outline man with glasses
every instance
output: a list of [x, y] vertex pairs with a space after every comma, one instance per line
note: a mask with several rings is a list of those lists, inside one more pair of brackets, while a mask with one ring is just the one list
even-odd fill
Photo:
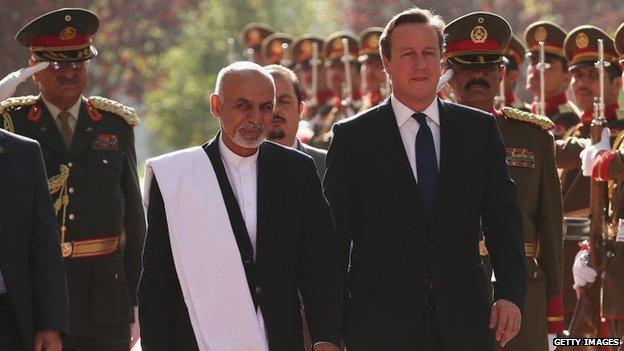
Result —
[[99, 26], [99, 19], [93, 12], [75, 8], [57, 10], [42, 15], [24, 26], [17, 34], [16, 41], [30, 50], [29, 66], [34, 66], [41, 62], [49, 62], [47, 67], [32, 76], [41, 92], [39, 96], [15, 97], [0, 103], [0, 115], [5, 128], [38, 141], [41, 145], [48, 176], [48, 186], [54, 203], [53, 207], [58, 219], [62, 254], [65, 260], [70, 308], [70, 336], [63, 341], [65, 350], [129, 350], [131, 335], [139, 335], [133, 307], [137, 305], [136, 290], [140, 269], [141, 250], [145, 232], [145, 223], [136, 168], [133, 128], [138, 122], [133, 110], [116, 102], [99, 97], [86, 98], [82, 95], [87, 85], [87, 68], [91, 59], [98, 54], [91, 41]]

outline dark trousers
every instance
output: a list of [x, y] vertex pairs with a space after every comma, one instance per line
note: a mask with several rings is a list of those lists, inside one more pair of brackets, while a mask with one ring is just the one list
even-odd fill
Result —
[[422, 343], [422, 347], [417, 347], [416, 350], [429, 351], [445, 351], [442, 344], [442, 340], [437, 319], [434, 294], [434, 290], [430, 290], [427, 294], [425, 301], [425, 310], [423, 314], [423, 319], [422, 328], [418, 340]]
[[63, 346], [64, 344], [63, 351], [129, 351], [129, 342], [124, 339], [102, 339], [80, 338], [70, 338], [64, 339]]
[[16, 328], [16, 323], [13, 310], [9, 300], [8, 294], [2, 294], [0, 297], [0, 350], [7, 351], [22, 351], [18, 334], [18, 330]]

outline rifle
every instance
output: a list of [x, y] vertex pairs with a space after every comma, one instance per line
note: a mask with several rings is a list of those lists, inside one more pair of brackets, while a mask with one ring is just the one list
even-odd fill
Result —
[[318, 103], [318, 65], [322, 62], [319, 60], [318, 43], [313, 41], [312, 46], [312, 59], [310, 63], [312, 66], [312, 84], [310, 98], [310, 106], [316, 106]]
[[234, 38], [231, 38], [231, 37], [227, 39], [228, 49], [228, 54], [227, 56], [229, 64], [231, 64], [238, 61], [239, 60], [235, 50], [235, 42]]
[[537, 111], [538, 115], [544, 116], [546, 111], [545, 110], [546, 105], [545, 102], [545, 84], [544, 80], [545, 70], [551, 66], [545, 62], [545, 55], [544, 42], [540, 40], [539, 45], [539, 61], [538, 68], [540, 75], [540, 92], [539, 101], [537, 107]]
[[353, 100], [352, 79], [351, 72], [350, 57], [349, 44], [347, 39], [343, 37], [342, 41], [344, 52], [342, 59], [344, 64], [346, 85], [346, 98], [342, 102], [343, 106], [347, 106], [351, 104]]
[[[601, 297], [602, 277], [606, 264], [606, 249], [605, 224], [608, 219], [607, 208], [607, 183], [592, 180], [590, 186], [590, 213], [591, 221], [589, 255], [589, 265], [597, 271], [597, 280], [580, 288], [580, 294], [569, 329], [570, 337], [580, 338], [585, 337], [598, 337], [601, 315]], [[594, 144], [600, 141], [603, 128], [606, 126], [607, 122], [604, 116], [604, 71], [608, 63], [604, 61], [603, 39], [598, 39], [599, 61], [595, 64], [599, 71], [600, 91], [597, 103], [594, 104], [595, 117], [591, 125], [591, 139]], [[575, 350], [595, 350], [591, 347], [575, 348]]]
[[291, 54], [290, 56], [289, 48], [289, 44], [287, 43], [282, 43], [281, 45], [283, 54], [282, 58], [279, 63], [281, 65], [285, 67], [290, 67], [292, 63]]

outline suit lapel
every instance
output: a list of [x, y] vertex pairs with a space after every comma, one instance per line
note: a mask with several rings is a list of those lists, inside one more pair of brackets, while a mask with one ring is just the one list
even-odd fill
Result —
[[284, 174], [280, 170], [280, 164], [274, 159], [274, 155], [269, 151], [269, 147], [266, 142], [260, 145], [258, 158], [257, 199], [257, 250], [256, 263], [260, 266], [263, 261], [265, 256], [264, 251], [264, 247], [270, 247], [269, 243], [272, 239], [271, 234], [276, 233], [273, 227], [275, 216], [275, 208], [276, 204], [282, 203], [281, 197], [283, 193], [275, 190], [280, 188], [280, 174]]
[[402, 139], [391, 104], [389, 97], [386, 101], [378, 106], [377, 124], [378, 128], [375, 132], [379, 134], [379, 138], [382, 150], [386, 158], [390, 160], [395, 170], [396, 178], [391, 180], [399, 183], [401, 188], [407, 190], [406, 193], [410, 198], [412, 203], [421, 208], [420, 196], [417, 185]]
[[91, 143], [97, 134], [95, 131], [95, 125], [91, 119], [86, 107], [86, 102], [83, 97], [81, 102], [76, 127], [73, 134], [70, 156], [73, 159], [77, 158]]
[[457, 144], [460, 139], [461, 131], [455, 121], [458, 116], [450, 107], [448, 103], [438, 100], [438, 104], [440, 116], [440, 130], [441, 142], [440, 169], [438, 177], [436, 192], [436, 201], [434, 213], [434, 219], [438, 220], [447, 198], [447, 194], [448, 184], [453, 181], [453, 177], [460, 173], [454, 171], [457, 164]]
[[55, 121], [42, 99], [39, 99], [39, 103], [41, 110], [41, 118], [39, 122], [28, 122], [32, 129], [31, 132], [34, 138], [64, 158], [67, 158], [69, 153], [65, 146]]

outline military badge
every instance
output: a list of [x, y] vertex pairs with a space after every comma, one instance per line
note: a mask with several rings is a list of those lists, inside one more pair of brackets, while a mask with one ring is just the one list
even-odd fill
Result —
[[471, 34], [471, 40], [475, 43], [484, 43], [486, 40], [488, 36], [487, 30], [482, 26], [476, 26], [472, 29]]
[[506, 162], [508, 166], [513, 167], [535, 168], [535, 162], [534, 153], [529, 151], [524, 148], [506, 148]]
[[77, 33], [76, 29], [73, 27], [67, 27], [63, 29], [59, 35], [60, 39], [64, 41], [70, 40], [74, 38], [76, 38], [75, 37]]
[[91, 149], [95, 150], [104, 151], [115, 151], [119, 150], [118, 140], [116, 135], [112, 134], [100, 134], [91, 144]]
[[89, 99], [86, 104], [87, 110], [93, 123], [95, 123], [99, 122], [103, 118], [101, 113], [93, 106], [91, 99]]
[[27, 120], [34, 123], [39, 123], [39, 122], [41, 118], [41, 109], [38, 103], [32, 105], [28, 113]]
[[581, 32], [576, 36], [575, 41], [576, 44], [579, 49], [583, 49], [587, 47], [589, 43], [589, 39], [587, 35], [585, 33]]

